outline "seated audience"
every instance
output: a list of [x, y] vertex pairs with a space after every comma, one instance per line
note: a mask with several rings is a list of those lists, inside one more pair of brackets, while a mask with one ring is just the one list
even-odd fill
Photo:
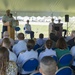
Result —
[[36, 40], [36, 44], [37, 44], [41, 47], [43, 44], [44, 46], [45, 40], [42, 38], [44, 38], [44, 34], [40, 33], [39, 35], [39, 39]]
[[55, 49], [57, 57], [58, 57], [59, 60], [61, 56], [67, 53], [70, 53], [70, 51], [68, 47], [64, 38], [62, 36], [61, 39], [60, 37], [56, 43], [56, 49]]
[[56, 41], [60, 38], [53, 33], [50, 33], [49, 38], [55, 42], [58, 42]]
[[40, 60], [45, 56], [49, 56], [53, 55], [56, 56], [56, 52], [52, 50], [52, 40], [47, 40], [45, 46], [46, 47], [45, 51], [41, 52], [39, 56], [39, 60]]
[[18, 37], [19, 42], [13, 46], [12, 51], [18, 56], [20, 52], [27, 50], [27, 44], [24, 40], [24, 34], [23, 33], [19, 33], [17, 37]]
[[12, 61], [16, 62], [17, 60], [17, 56], [15, 54], [15, 52], [14, 54], [11, 50], [10, 52], [11, 43], [9, 39], [8, 38], [4, 38], [2, 42], [2, 46], [8, 49], [9, 53], [9, 60]]
[[44, 39], [44, 34], [40, 33], [39, 36], [40, 37], [36, 40], [34, 48], [34, 50], [40, 49], [38, 48], [44, 49], [45, 40]]
[[59, 39], [54, 33], [50, 33], [49, 38], [50, 39], [51, 39], [53, 43], [52, 44], [52, 48], [55, 48], [57, 40]]
[[24, 63], [29, 59], [34, 58], [38, 59], [38, 53], [33, 50], [35, 44], [34, 40], [28, 40], [27, 45], [28, 50], [24, 52], [21, 52], [18, 57], [17, 63], [20, 69], [20, 71], [19, 71], [21, 75], [26, 74], [32, 73], [30, 72], [25, 71], [21, 68]]
[[1, 39], [0, 42], [1, 45], [2, 41], [4, 38], [9, 38], [10, 42], [11, 42], [11, 46], [15, 45], [14, 44], [14, 40], [13, 39], [9, 37], [9, 35], [8, 31], [5, 31], [3, 34], [3, 39]]
[[74, 71], [75, 69], [75, 46], [73, 46], [70, 51], [74, 59], [71, 67]]
[[66, 43], [71, 47], [75, 45], [75, 30], [73, 30], [71, 34], [71, 39]]
[[2, 47], [0, 49], [0, 75], [17, 75], [17, 67], [15, 62], [11, 61], [9, 61], [9, 51], [6, 49], [8, 48]]
[[40, 62], [40, 69], [39, 70], [42, 75], [55, 75], [56, 69], [57, 71], [57, 66], [55, 61], [52, 57], [48, 56], [47, 56], [43, 58], [42, 59]]

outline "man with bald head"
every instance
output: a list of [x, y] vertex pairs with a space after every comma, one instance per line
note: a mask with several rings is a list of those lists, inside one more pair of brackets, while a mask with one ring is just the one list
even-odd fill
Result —
[[6, 31], [3, 33], [3, 37], [0, 41], [0, 45], [1, 44], [3, 39], [5, 38], [9, 38], [10, 42], [11, 42], [11, 46], [15, 45], [14, 44], [14, 40], [13, 39], [9, 37], [9, 35], [8, 31]]

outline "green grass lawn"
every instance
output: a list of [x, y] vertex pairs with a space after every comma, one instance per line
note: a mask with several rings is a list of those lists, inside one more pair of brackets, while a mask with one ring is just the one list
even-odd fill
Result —
[[[38, 38], [40, 33], [43, 33], [44, 34], [44, 38], [48, 38], [49, 37], [49, 33], [48, 33], [48, 25], [42, 25], [40, 24], [40, 25], [36, 24], [35, 25], [31, 24], [31, 27], [34, 32], [34, 38]], [[20, 31], [17, 32], [17, 33], [20, 33], [21, 32], [25, 34], [24, 32], [24, 25], [23, 24], [21, 24], [19, 26], [20, 27]], [[74, 30], [75, 27], [74, 25], [70, 25], [70, 27], [69, 27], [69, 33], [71, 33], [72, 30]], [[2, 32], [2, 24], [0, 24], [0, 38], [1, 38], [1, 32]], [[27, 35], [27, 38], [30, 38], [30, 35]], [[65, 26], [63, 27], [65, 30], [67, 27]], [[70, 34], [69, 35], [70, 35]]]
[[[32, 29], [34, 32], [34, 38], [38, 38], [40, 33], [43, 33], [45, 38], [48, 38], [48, 25], [31, 25]], [[25, 35], [24, 30], [24, 25], [19, 25], [20, 29], [21, 30], [16, 33], [23, 32]], [[3, 32], [2, 31], [2, 25], [0, 23], [0, 32]], [[27, 38], [30, 38], [30, 35], [27, 35]], [[1, 33], [0, 34], [0, 39], [1, 37]]]
[[[38, 38], [40, 33], [43, 33], [45, 38], [48, 38], [48, 25], [31, 25], [31, 27], [34, 32], [34, 38]], [[20, 25], [18, 26], [22, 29], [18, 32], [23, 32], [24, 34], [24, 25]], [[30, 36], [31, 35], [28, 35], [28, 39]]]

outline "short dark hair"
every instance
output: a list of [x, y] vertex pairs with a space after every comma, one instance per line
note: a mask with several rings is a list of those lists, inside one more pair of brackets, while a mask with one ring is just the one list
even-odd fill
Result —
[[35, 44], [35, 41], [31, 39], [29, 41], [28, 39], [27, 45], [28, 51], [29, 51], [34, 48]]
[[40, 37], [42, 39], [44, 36], [44, 34], [40, 33], [39, 35], [39, 39]]
[[14, 16], [12, 15], [14, 14], [10, 13], [10, 17]]
[[60, 22], [62, 20], [60, 19], [57, 21]]
[[51, 41], [50, 39], [46, 41], [46, 46], [49, 50], [52, 46], [52, 39]]
[[54, 33], [50, 33], [49, 36], [50, 39], [56, 42], [57, 42], [58, 38], [59, 40], [58, 35], [57, 37]]
[[17, 39], [23, 40], [24, 38], [24, 34], [23, 33], [19, 33], [17, 37], [19, 38]]
[[29, 22], [29, 20], [26, 21]]

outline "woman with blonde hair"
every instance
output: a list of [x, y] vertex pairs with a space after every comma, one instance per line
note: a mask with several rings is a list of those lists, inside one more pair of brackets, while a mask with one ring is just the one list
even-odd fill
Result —
[[11, 61], [9, 61], [9, 53], [7, 49], [8, 48], [2, 47], [0, 49], [0, 75], [17, 75], [17, 67], [15, 62]]

